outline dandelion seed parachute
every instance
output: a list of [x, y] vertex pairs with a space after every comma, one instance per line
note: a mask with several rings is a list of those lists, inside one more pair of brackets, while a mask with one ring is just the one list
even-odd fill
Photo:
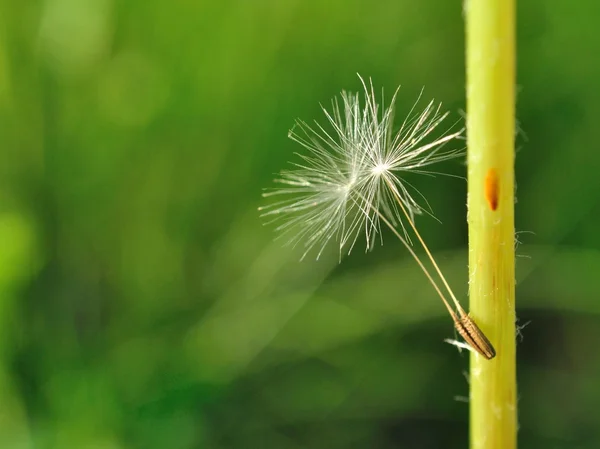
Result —
[[[262, 196], [277, 198], [274, 202], [258, 209], [263, 211], [262, 216], [277, 224], [277, 230], [288, 239], [286, 243], [296, 246], [302, 242], [304, 248], [303, 259], [313, 248], [317, 249], [317, 260], [330, 241], [337, 241], [340, 255], [351, 252], [361, 234], [365, 235], [367, 251], [372, 248], [376, 239], [381, 239], [381, 222], [388, 226], [404, 245], [423, 271], [443, 302], [453, 320], [456, 329], [472, 349], [489, 360], [497, 354], [491, 343], [473, 320], [460, 305], [414, 223], [414, 215], [427, 211], [414, 199], [409, 190], [416, 192], [427, 203], [423, 196], [402, 177], [407, 173], [433, 174], [424, 167], [464, 154], [463, 150], [442, 151], [447, 142], [461, 136], [463, 130], [435, 137], [429, 143], [425, 143], [447, 116], [440, 113], [440, 106], [431, 101], [420, 114], [415, 112], [419, 98], [397, 132], [393, 131], [394, 105], [398, 90], [394, 93], [389, 107], [377, 105], [372, 82], [368, 85], [361, 79], [364, 89], [364, 107], [360, 102], [359, 94], [342, 92], [342, 107], [335, 98], [330, 112], [323, 108], [330, 127], [329, 131], [316, 122], [313, 126], [299, 120], [288, 136], [308, 150], [308, 154], [300, 155], [293, 169], [281, 172], [276, 181], [281, 187], [268, 190]], [[456, 312], [452, 307], [426, 267], [411, 247], [404, 220], [408, 221], [454, 304]]]
[[[417, 189], [402, 177], [407, 173], [433, 174], [425, 168], [432, 164], [464, 155], [463, 149], [443, 151], [447, 142], [461, 136], [462, 130], [448, 134], [437, 132], [439, 125], [447, 118], [447, 113], [440, 113], [441, 105], [430, 101], [420, 113], [417, 108], [421, 95], [417, 100], [398, 130], [394, 131], [395, 102], [398, 90], [394, 94], [388, 107], [377, 103], [372, 81], [368, 85], [359, 77], [364, 88], [362, 105], [358, 93], [341, 92], [341, 101], [333, 99], [330, 111], [323, 107], [328, 127], [316, 123], [312, 125], [298, 119], [288, 136], [307, 150], [307, 154], [299, 154], [291, 169], [282, 171], [275, 182], [279, 187], [266, 190], [262, 196], [274, 199], [272, 203], [260, 208], [268, 223], [274, 222], [281, 237], [291, 246], [303, 245], [303, 258], [314, 248], [317, 260], [330, 242], [337, 242], [340, 255], [351, 252], [362, 234], [366, 239], [366, 250], [370, 250], [381, 236], [381, 219], [384, 218], [395, 227], [400, 227], [409, 242], [404, 223], [404, 209], [412, 221], [415, 214], [431, 213], [427, 202]], [[425, 204], [421, 206], [410, 193], [416, 193]]]

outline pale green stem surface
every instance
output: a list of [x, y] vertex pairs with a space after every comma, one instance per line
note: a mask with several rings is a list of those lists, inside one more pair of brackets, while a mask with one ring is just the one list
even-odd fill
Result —
[[[466, 0], [467, 82], [469, 272], [470, 314], [495, 347], [498, 356], [489, 361], [476, 354], [471, 354], [470, 381], [470, 436], [472, 449], [514, 449], [516, 445], [517, 413], [516, 406], [516, 355], [514, 246], [514, 212], [515, 40], [515, 0]], [[497, 174], [497, 209], [493, 204], [493, 186], [491, 170]]]

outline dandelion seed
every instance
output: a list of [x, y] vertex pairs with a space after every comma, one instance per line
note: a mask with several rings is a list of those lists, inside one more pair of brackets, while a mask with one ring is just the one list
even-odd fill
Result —
[[[329, 124], [327, 128], [315, 122], [314, 126], [299, 120], [288, 136], [308, 150], [308, 154], [299, 155], [292, 169], [283, 171], [275, 181], [280, 187], [265, 191], [262, 196], [275, 198], [274, 202], [259, 209], [269, 223], [276, 223], [276, 229], [290, 246], [303, 246], [303, 258], [315, 249], [317, 260], [330, 242], [337, 242], [340, 257], [351, 252], [362, 234], [365, 238], [367, 251], [373, 248], [377, 239], [383, 244], [381, 224], [387, 226], [404, 245], [419, 265], [448, 309], [456, 328], [472, 347], [487, 358], [491, 358], [495, 353], [492, 346], [484, 347], [487, 339], [462, 308], [453, 293], [414, 224], [415, 215], [425, 213], [432, 215], [429, 205], [423, 195], [403, 177], [407, 173], [436, 174], [428, 170], [429, 166], [464, 154], [463, 149], [445, 150], [445, 144], [462, 136], [463, 129], [449, 133], [439, 133], [440, 124], [447, 118], [448, 113], [440, 113], [441, 105], [431, 101], [419, 113], [420, 94], [398, 131], [394, 131], [394, 106], [398, 90], [394, 94], [388, 107], [378, 105], [372, 82], [366, 83], [360, 77], [364, 90], [364, 101], [362, 105], [359, 94], [342, 92], [341, 103], [336, 99], [332, 100], [331, 111], [321, 107]], [[406, 222], [422, 246], [449, 294], [457, 310], [453, 309], [427, 269], [411, 247], [411, 243]], [[425, 205], [415, 200], [415, 194]]]

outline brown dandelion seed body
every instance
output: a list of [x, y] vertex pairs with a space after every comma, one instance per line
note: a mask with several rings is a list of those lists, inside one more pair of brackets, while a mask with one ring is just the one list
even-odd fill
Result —
[[454, 320], [455, 328], [464, 340], [475, 350], [481, 355], [488, 360], [492, 359], [496, 356], [496, 352], [492, 344], [470, 316], [461, 311], [461, 317], [453, 316]]
[[499, 199], [499, 180], [498, 175], [495, 169], [491, 168], [487, 172], [485, 180], [485, 197], [489, 207], [493, 211], [497, 210]]

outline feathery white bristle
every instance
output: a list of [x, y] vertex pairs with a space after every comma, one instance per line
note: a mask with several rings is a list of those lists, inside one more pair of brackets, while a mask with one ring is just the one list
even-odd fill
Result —
[[313, 126], [299, 120], [288, 136], [308, 150], [308, 154], [299, 154], [299, 161], [293, 163], [294, 169], [282, 171], [276, 181], [281, 187], [267, 190], [262, 196], [276, 198], [274, 202], [260, 208], [263, 217], [277, 224], [277, 229], [288, 244], [295, 246], [302, 244], [304, 248], [303, 258], [315, 248], [317, 260], [329, 242], [336, 241], [341, 255], [351, 252], [361, 235], [365, 236], [367, 250], [371, 249], [377, 239], [381, 239], [381, 216], [385, 217], [390, 223], [401, 228], [408, 241], [402, 213], [396, 199], [398, 197], [412, 219], [424, 211], [431, 213], [413, 198], [411, 191], [415, 192], [427, 203], [417, 189], [401, 177], [407, 172], [430, 174], [424, 167], [462, 155], [464, 150], [441, 151], [447, 142], [461, 136], [462, 130], [430, 139], [439, 124], [447, 117], [447, 113], [440, 113], [441, 105], [430, 102], [421, 113], [415, 113], [421, 94], [398, 131], [394, 132], [394, 105], [398, 90], [394, 94], [389, 106], [379, 108], [372, 83], [367, 84], [359, 76], [364, 88], [364, 105], [361, 106], [359, 94], [345, 92], [341, 94], [342, 105], [334, 98], [330, 112], [322, 107], [329, 126], [325, 128], [316, 122]]

